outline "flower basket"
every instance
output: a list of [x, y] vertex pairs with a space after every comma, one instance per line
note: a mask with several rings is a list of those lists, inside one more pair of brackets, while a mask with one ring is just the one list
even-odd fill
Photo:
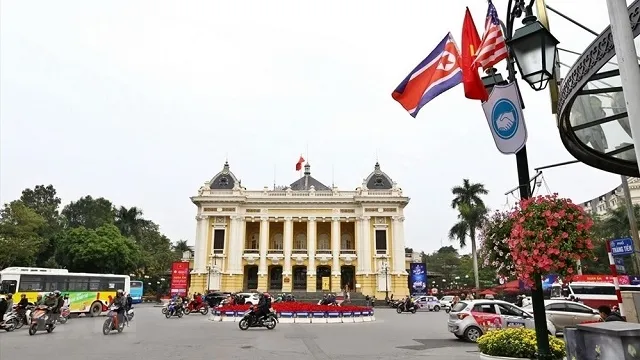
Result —
[[[478, 339], [478, 345], [481, 355], [480, 359], [530, 359], [534, 358], [537, 351], [536, 338], [535, 330], [523, 328], [508, 328], [504, 329], [490, 330]], [[564, 342], [558, 338], [550, 336], [549, 343], [551, 354], [553, 360], [562, 360], [566, 355]]]

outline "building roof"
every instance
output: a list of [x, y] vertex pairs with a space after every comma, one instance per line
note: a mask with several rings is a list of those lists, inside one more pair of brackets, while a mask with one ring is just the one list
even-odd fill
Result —
[[367, 189], [376, 190], [388, 190], [393, 188], [394, 184], [393, 180], [385, 173], [381, 170], [380, 165], [377, 161], [374, 167], [374, 171], [364, 180], [364, 184]]
[[319, 181], [311, 176], [309, 163], [306, 163], [304, 167], [304, 176], [294, 182], [290, 186], [291, 190], [310, 190], [311, 186], [313, 186], [315, 190], [331, 190], [331, 188], [323, 184]]
[[210, 189], [217, 190], [230, 190], [237, 186], [241, 185], [239, 180], [236, 177], [230, 170], [228, 161], [225, 161], [224, 165], [222, 170], [214, 176], [210, 182]]

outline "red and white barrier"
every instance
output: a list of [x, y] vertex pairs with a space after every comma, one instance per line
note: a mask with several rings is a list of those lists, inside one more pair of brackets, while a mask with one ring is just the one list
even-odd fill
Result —
[[605, 241], [608, 255], [610, 270], [613, 277], [613, 281], [617, 298], [620, 316], [625, 317], [624, 307], [619, 284], [617, 271], [614, 259], [611, 250], [611, 246], [609, 241]]

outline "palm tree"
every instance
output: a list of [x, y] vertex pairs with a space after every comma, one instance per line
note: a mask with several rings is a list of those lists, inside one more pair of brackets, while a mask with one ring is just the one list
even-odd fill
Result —
[[[596, 224], [600, 223], [599, 229], [605, 237], [612, 238], [618, 238], [630, 236], [630, 224], [626, 205], [621, 205], [615, 208], [609, 208], [604, 216], [600, 217], [600, 221], [596, 221]], [[634, 207], [634, 213], [637, 221], [640, 220], [640, 205], [635, 204]]]
[[452, 208], [455, 209], [461, 204], [467, 204], [473, 206], [479, 206], [486, 207], [483, 201], [480, 197], [480, 195], [487, 195], [489, 191], [485, 189], [484, 184], [480, 183], [471, 183], [469, 179], [463, 179], [463, 183], [462, 186], [456, 186], [452, 188], [452, 193], [454, 197], [451, 204]]
[[119, 229], [122, 235], [128, 237], [134, 237], [137, 239], [140, 231], [147, 221], [148, 220], [142, 219], [143, 211], [136, 207], [127, 208], [123, 206], [116, 210], [116, 219], [115, 224]]
[[180, 254], [181, 254], [186, 251], [191, 251], [191, 250], [186, 240], [178, 240], [173, 246], [174, 251]]
[[458, 208], [458, 221], [450, 230], [448, 236], [450, 240], [457, 240], [462, 248], [467, 245], [466, 240], [468, 236], [471, 242], [475, 284], [476, 288], [479, 289], [479, 276], [476, 241], [476, 231], [482, 224], [488, 212], [488, 210], [480, 196], [489, 194], [482, 183], [472, 183], [467, 179], [463, 179], [463, 185], [452, 188], [452, 193], [454, 197], [451, 204], [454, 209]]

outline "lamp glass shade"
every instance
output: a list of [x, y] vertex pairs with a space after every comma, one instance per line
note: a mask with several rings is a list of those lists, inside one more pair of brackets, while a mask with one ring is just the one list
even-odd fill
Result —
[[541, 90], [545, 88], [549, 80], [553, 77], [556, 52], [556, 47], [559, 42], [553, 36], [540, 22], [536, 21], [516, 30], [513, 36], [508, 43], [515, 56], [517, 64], [523, 79], [535, 90]]

